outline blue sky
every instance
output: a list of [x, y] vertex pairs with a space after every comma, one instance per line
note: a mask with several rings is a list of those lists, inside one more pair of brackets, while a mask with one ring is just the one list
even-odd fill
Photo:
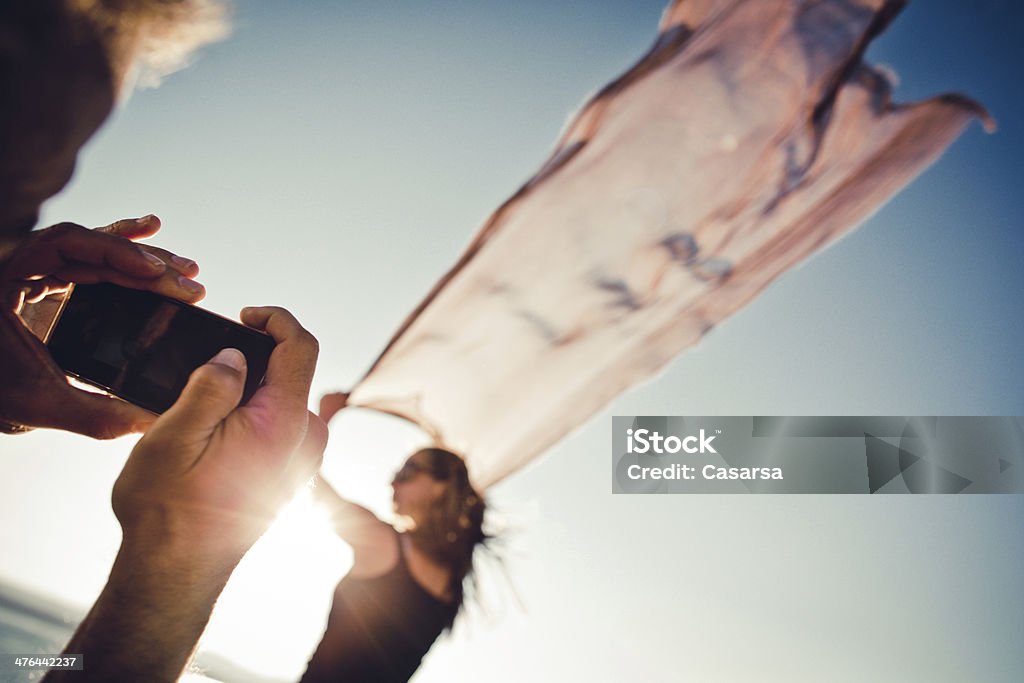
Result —
[[[1024, 414], [1022, 214], [1019, 161], [1024, 145], [1024, 104], [1018, 87], [1024, 47], [1024, 10], [1010, 0], [971, 3], [917, 1], [870, 50], [869, 58], [898, 72], [900, 101], [956, 90], [985, 103], [1000, 126], [992, 136], [974, 124], [939, 162], [854, 233], [786, 276], [652, 381], [621, 397], [537, 464], [493, 491], [510, 529], [509, 572], [525, 608], [508, 599], [492, 619], [478, 618], [433, 652], [417, 680], [710, 680], [1018, 680], [1024, 665], [1015, 635], [1024, 631], [1022, 497], [954, 498], [612, 496], [607, 453], [611, 414], [747, 415], [752, 414]], [[289, 306], [322, 340], [316, 391], [346, 387], [363, 373], [403, 318], [458, 255], [482, 220], [541, 164], [567, 117], [584, 98], [631, 64], [652, 42], [662, 3], [636, 2], [238, 2], [233, 38], [205, 50], [194, 66], [129, 99], [84, 152], [73, 184], [46, 207], [44, 218], [94, 225], [154, 211], [165, 220], [161, 243], [200, 262], [210, 309], [230, 315], [249, 303]], [[70, 435], [36, 434], [0, 441], [0, 548], [0, 577], [86, 606], [101, 587], [118, 541], [108, 493], [132, 441], [97, 444]], [[330, 590], [348, 560], [344, 547], [300, 522], [271, 539], [238, 573], [212, 624], [206, 645], [244, 665], [283, 678], [295, 674], [316, 640]], [[378, 508], [386, 507], [385, 476], [418, 436], [383, 419], [351, 416], [333, 432], [325, 469], [340, 488]]]

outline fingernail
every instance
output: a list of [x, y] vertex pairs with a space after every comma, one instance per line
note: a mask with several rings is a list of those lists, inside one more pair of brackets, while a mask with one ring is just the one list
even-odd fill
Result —
[[147, 215], [136, 219], [136, 223], [140, 225], [145, 225], [149, 223], [155, 217], [152, 213]]
[[246, 361], [245, 357], [239, 350], [232, 348], [227, 348], [222, 350], [210, 360], [210, 362], [227, 366], [235, 370], [240, 372], [244, 370], [246, 366]]
[[205, 289], [203, 285], [185, 276], [178, 276], [178, 282], [181, 287], [191, 292], [197, 293], [205, 291]]
[[143, 250], [142, 252], [144, 256], [149, 262], [153, 267], [160, 268], [164, 268], [166, 264], [160, 258], [149, 252]]
[[176, 255], [171, 255], [171, 260], [177, 265], [183, 268], [187, 269], [191, 269], [197, 267], [197, 263], [190, 259]]

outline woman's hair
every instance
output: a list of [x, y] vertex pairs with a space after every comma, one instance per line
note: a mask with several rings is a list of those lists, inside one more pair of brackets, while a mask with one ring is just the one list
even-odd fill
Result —
[[465, 584], [469, 584], [475, 592], [476, 580], [473, 563], [474, 550], [479, 546], [486, 544], [491, 537], [483, 529], [486, 501], [472, 486], [464, 460], [450, 451], [439, 448], [425, 448], [413, 455], [424, 455], [428, 474], [437, 481], [446, 483], [443, 495], [433, 504], [415, 532], [424, 549], [437, 561], [450, 569], [449, 592], [458, 609], [453, 612], [447, 628], [452, 626], [456, 615], [463, 605]]

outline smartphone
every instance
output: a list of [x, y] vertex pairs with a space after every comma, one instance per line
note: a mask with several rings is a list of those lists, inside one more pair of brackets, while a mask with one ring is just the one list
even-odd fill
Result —
[[149, 292], [104, 283], [73, 286], [45, 339], [53, 359], [66, 374], [157, 414], [164, 412], [176, 401], [193, 370], [207, 362], [223, 348], [236, 348], [246, 356], [247, 374], [242, 403], [248, 401], [263, 381], [275, 343], [270, 336], [195, 306]]

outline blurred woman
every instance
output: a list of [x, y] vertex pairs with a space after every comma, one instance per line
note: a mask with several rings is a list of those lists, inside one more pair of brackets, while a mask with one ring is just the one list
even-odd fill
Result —
[[[488, 539], [482, 527], [486, 502], [471, 486], [463, 459], [441, 448], [425, 448], [412, 454], [392, 479], [395, 525], [382, 521], [366, 509], [343, 498], [321, 480], [316, 489], [318, 500], [329, 508], [334, 529], [354, 550], [353, 566], [336, 588], [326, 630], [301, 680], [305, 683], [348, 681], [408, 681], [438, 636], [451, 627], [463, 604], [464, 584], [473, 580], [473, 550]], [[326, 422], [345, 405], [345, 394], [330, 394], [322, 398], [320, 416]]]

